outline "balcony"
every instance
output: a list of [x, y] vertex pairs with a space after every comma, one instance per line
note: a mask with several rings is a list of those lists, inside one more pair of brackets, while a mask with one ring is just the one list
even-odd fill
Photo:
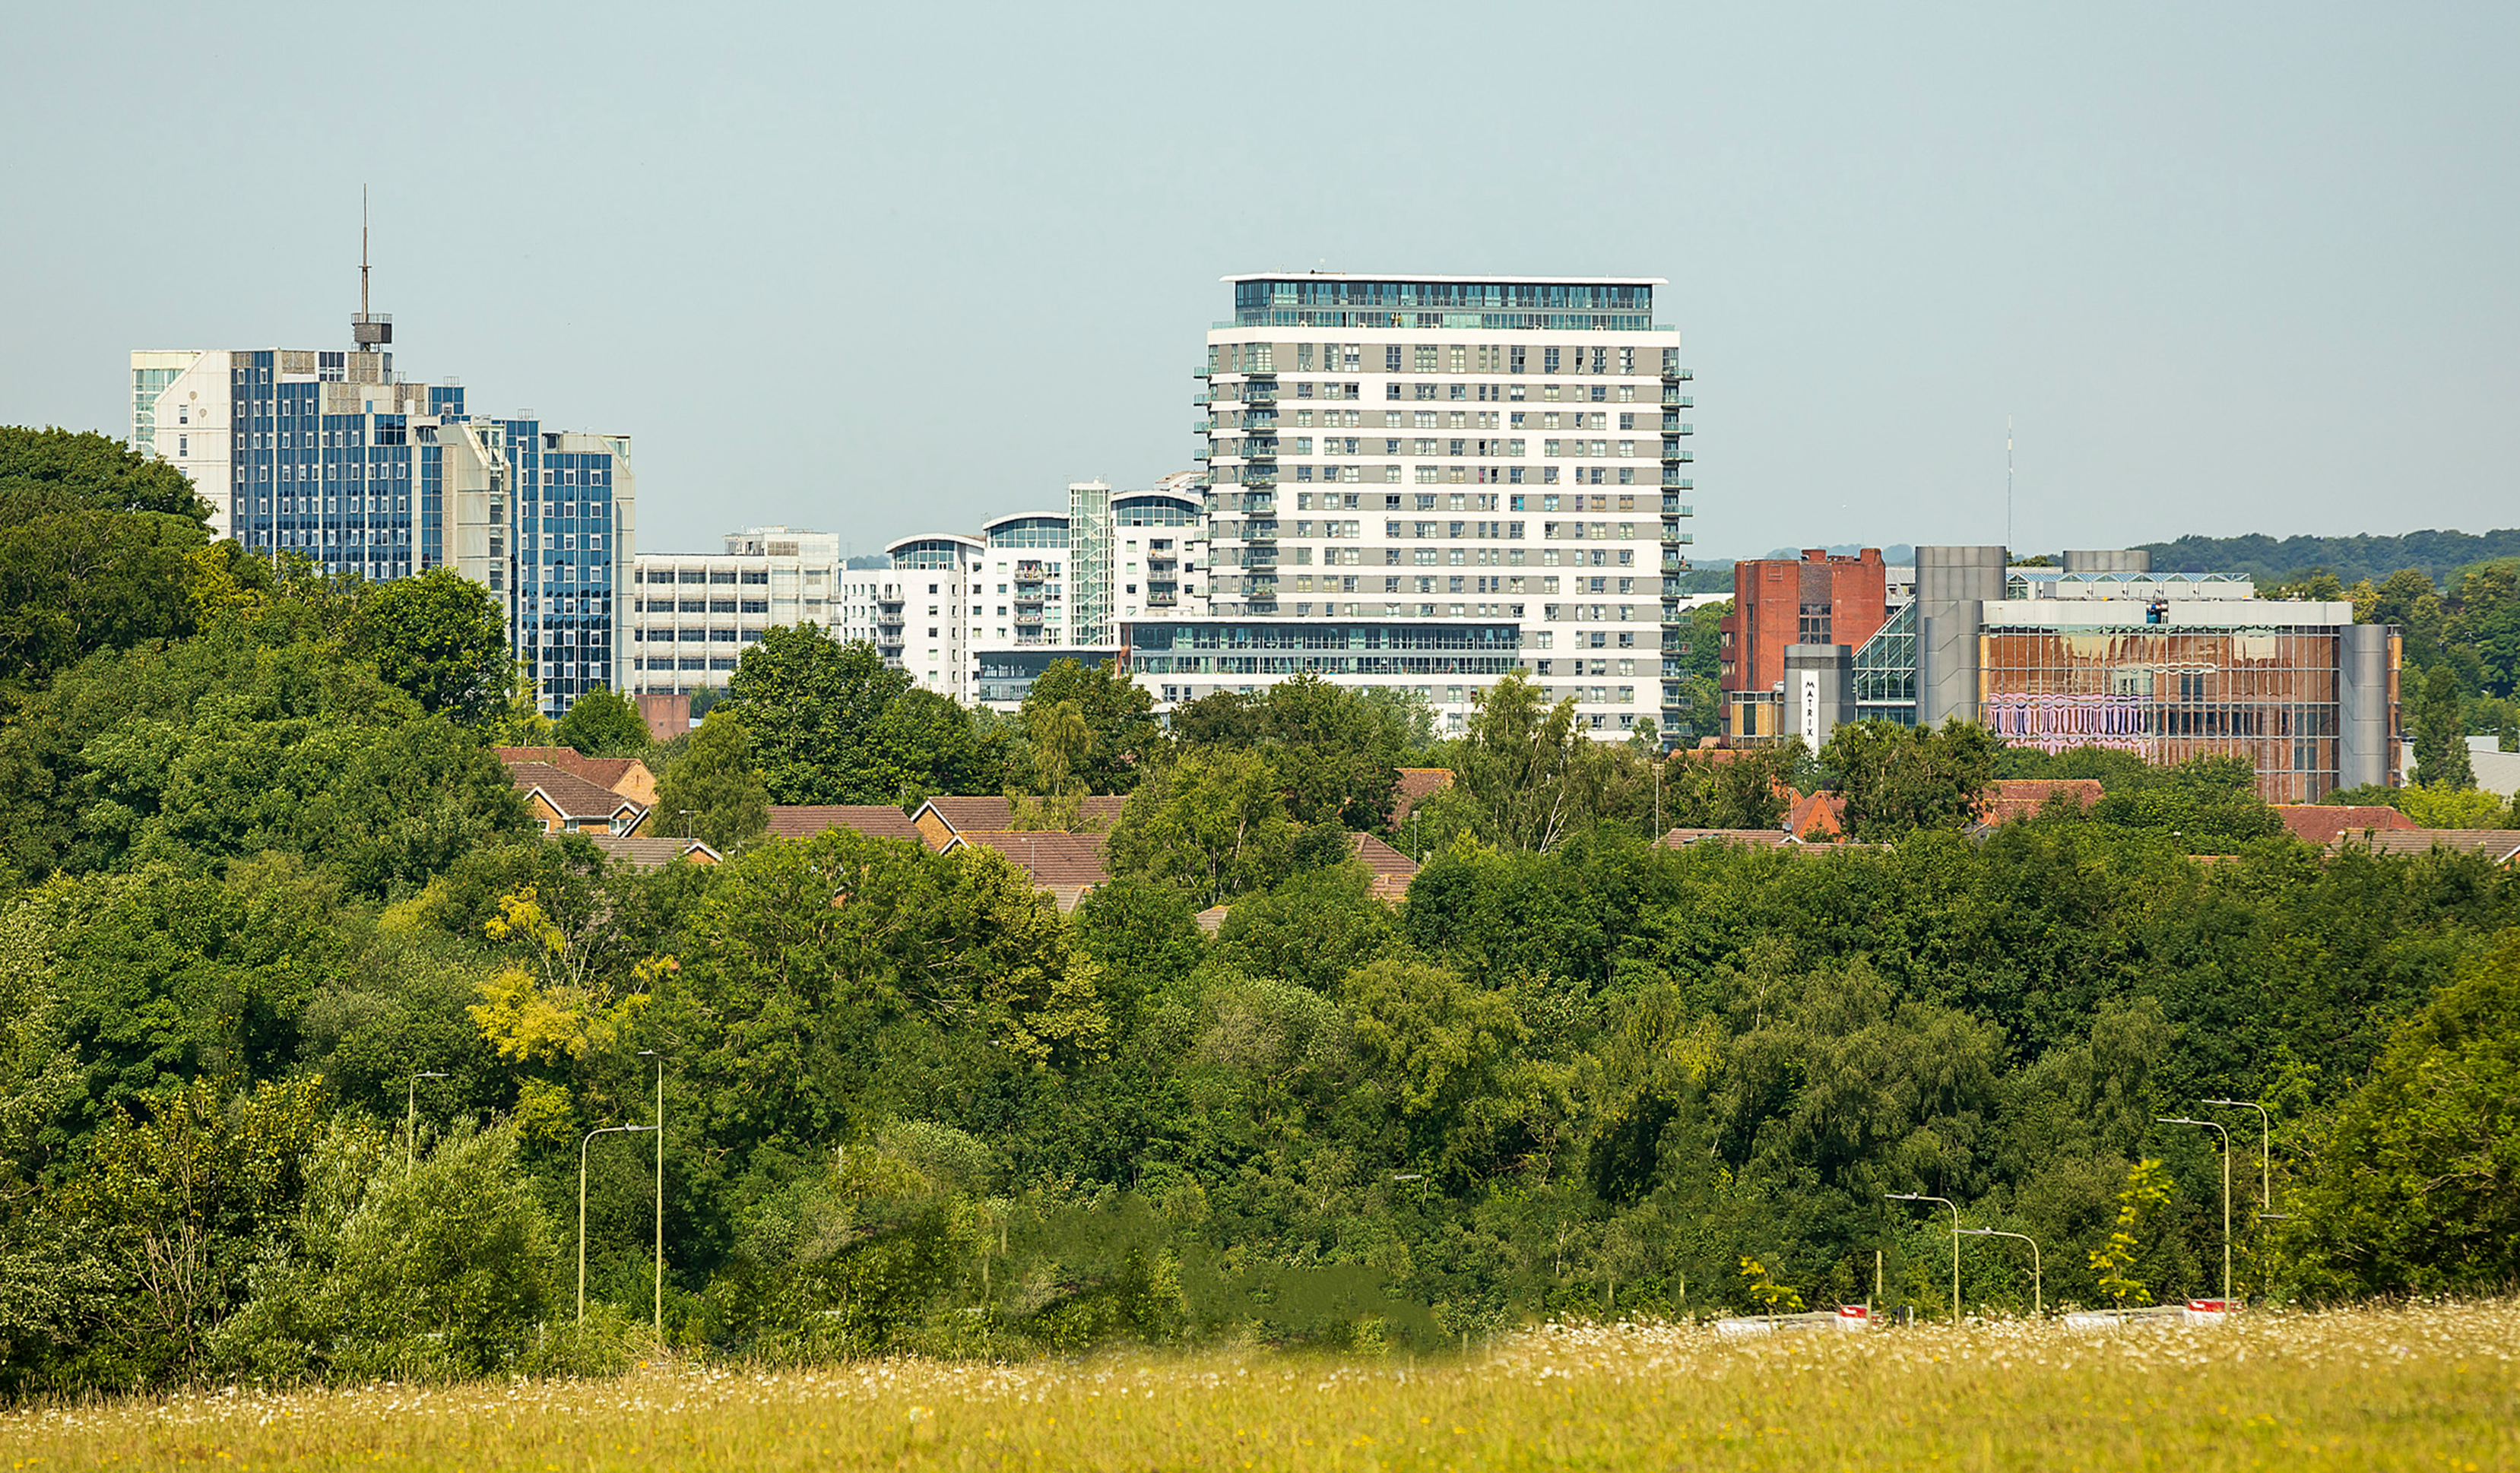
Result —
[[1682, 448], [1671, 442], [1666, 442], [1662, 448], [1660, 458], [1665, 464], [1693, 463], [1693, 453], [1689, 450]]
[[1684, 368], [1675, 370], [1668, 370], [1660, 376], [1667, 382], [1685, 382], [1693, 380], [1693, 372], [1688, 369]]
[[1666, 434], [1677, 434], [1686, 435], [1693, 433], [1693, 424], [1682, 422], [1676, 415], [1667, 415], [1662, 418], [1661, 431]]
[[1666, 408], [1693, 409], [1693, 397], [1680, 394], [1675, 388], [1665, 387], [1661, 401]]

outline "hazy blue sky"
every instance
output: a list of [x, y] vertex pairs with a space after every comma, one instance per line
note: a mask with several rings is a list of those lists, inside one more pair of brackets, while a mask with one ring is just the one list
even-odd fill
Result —
[[1139, 484], [1192, 464], [1193, 371], [1234, 271], [1318, 266], [1370, 273], [1656, 274], [1695, 373], [1697, 550], [1716, 557], [1790, 544], [2001, 539], [2005, 416], [2018, 424], [2018, 547], [2105, 546], [2192, 532], [2337, 533], [2520, 524], [2520, 5], [1075, 7], [13, 6], [0, 63], [0, 420], [126, 429], [129, 348], [340, 344], [355, 301], [358, 187], [373, 186], [377, 309], [396, 314], [399, 368], [415, 378], [462, 377], [477, 407], [635, 437], [643, 548], [692, 548], [750, 521], [838, 528], [859, 547], [1062, 500], [1072, 477]]

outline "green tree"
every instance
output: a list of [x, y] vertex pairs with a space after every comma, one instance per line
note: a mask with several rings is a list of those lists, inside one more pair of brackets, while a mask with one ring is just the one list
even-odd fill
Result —
[[410, 694], [428, 713], [442, 713], [461, 725], [480, 727], [498, 714], [508, 696], [511, 667], [505, 616], [487, 590], [450, 568], [438, 566], [417, 576], [376, 584], [364, 593], [349, 628], [350, 650], [372, 660], [384, 680]]
[[1175, 886], [1204, 907], [1273, 884], [1294, 867], [1299, 834], [1286, 813], [1273, 765], [1258, 752], [1192, 748], [1179, 752], [1142, 780], [1107, 841], [1106, 860], [1114, 875], [1132, 876]]
[[0, 426], [0, 697], [31, 690], [91, 652], [184, 636], [193, 630], [208, 605], [233, 603], [241, 583], [259, 576], [227, 554], [211, 555], [203, 525], [208, 513], [182, 472], [95, 434]]
[[92, 431], [0, 425], [0, 507], [23, 497], [68, 503], [98, 512], [161, 513], [205, 527], [212, 513], [185, 473], [172, 465], [130, 450], [119, 441]]
[[812, 625], [774, 628], [742, 653], [722, 706], [743, 719], [771, 801], [781, 803], [904, 803], [916, 797], [936, 792], [988, 792], [1001, 786], [997, 759], [978, 739], [970, 715], [947, 696], [917, 689], [908, 673], [887, 667], [871, 645], [839, 644]]
[[1067, 776], [1085, 793], [1128, 792], [1161, 737], [1152, 713], [1152, 695], [1110, 661], [1087, 665], [1069, 658], [1053, 662], [1036, 680], [1020, 709], [1024, 724], [1035, 743], [1037, 761], [1043, 757], [1038, 714], [1066, 707], [1090, 736], [1079, 749], [1069, 741]]
[[2424, 678], [2414, 720], [2414, 781], [2423, 786], [2457, 789], [2474, 787], [2476, 781], [2467, 749], [2459, 685], [2453, 670], [2445, 665], [2435, 667]]
[[1518, 668], [1473, 695], [1474, 710], [1464, 736], [1449, 749], [1456, 781], [1421, 806], [1430, 825], [1445, 822], [1465, 826], [1483, 841], [1507, 848], [1546, 852], [1592, 823], [1593, 744], [1579, 725], [1572, 697], [1549, 704], [1542, 690]]
[[2445, 641], [2474, 654], [2482, 687], [2488, 692], [2507, 698], [2520, 693], [2520, 559], [2502, 559], [2468, 568], [2458, 579], [2449, 600]]
[[767, 789], [752, 762], [753, 748], [745, 722], [735, 707], [725, 706], [712, 710], [690, 738], [685, 749], [659, 781], [655, 819], [659, 833], [698, 838], [724, 853], [761, 834], [767, 828]]
[[2314, 1133], [2308, 1183], [2293, 1200], [2288, 1245], [2298, 1256], [2300, 1280], [2309, 1288], [2351, 1294], [2489, 1292], [2520, 1275], [2520, 929], [2463, 965], [2457, 978], [2394, 1034], [2374, 1072]]
[[651, 735], [635, 704], [626, 696], [606, 687], [597, 687], [576, 697], [553, 731], [558, 742], [593, 756], [635, 756], [644, 753], [651, 744]]
[[1953, 718], [1940, 729], [1905, 727], [1883, 722], [1858, 722], [1839, 727], [1818, 756], [1822, 769], [1833, 775], [1845, 800], [1845, 824], [1852, 838], [1868, 841], [1894, 839], [1918, 829], [1958, 829], [1976, 817], [1980, 792], [1992, 778], [2000, 741], [1982, 728]]

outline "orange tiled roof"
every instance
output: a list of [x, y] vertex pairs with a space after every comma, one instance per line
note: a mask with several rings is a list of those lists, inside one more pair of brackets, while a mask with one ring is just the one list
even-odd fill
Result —
[[637, 869], [652, 870], [679, 860], [708, 867], [720, 863], [722, 857], [714, 849], [698, 839], [669, 837], [617, 836], [604, 833], [584, 835], [608, 857], [627, 862]]
[[1676, 849], [1699, 842], [1735, 842], [1764, 847], [1778, 847], [1797, 844], [1799, 840], [1781, 829], [1765, 829], [1675, 827], [1655, 842], [1658, 846]]
[[1455, 776], [1449, 768], [1398, 768], [1393, 799], [1392, 822], [1395, 826], [1404, 822], [1410, 810], [1418, 803], [1453, 783]]
[[1822, 790], [1807, 796], [1797, 794], [1788, 811], [1783, 830], [1800, 839], [1806, 839], [1816, 831], [1825, 839], [1843, 838], [1845, 832], [1843, 819], [1845, 800], [1841, 794]]
[[535, 762], [507, 763], [512, 784], [520, 792], [539, 792], [562, 820], [608, 820], [626, 807], [644, 818], [646, 809], [631, 799], [557, 766]]
[[2385, 805], [2339, 805], [2280, 804], [2272, 806], [2288, 832], [2305, 843], [2324, 847], [2351, 833], [2362, 830], [2410, 831], [2420, 826], [2399, 810]]
[[[940, 795], [925, 800], [919, 813], [934, 816], [953, 834], [1007, 831], [1012, 821], [1012, 801], [1004, 795]], [[1080, 804], [1080, 820], [1091, 828], [1106, 830], [1116, 823], [1128, 800], [1125, 794], [1085, 795]]]
[[1055, 889], [1069, 886], [1089, 887], [1108, 882], [1110, 876], [1103, 865], [1102, 848], [1107, 836], [1101, 833], [1071, 833], [1057, 831], [983, 830], [958, 833], [944, 852], [966, 847], [983, 847], [996, 850], [1028, 873], [1037, 886]]
[[2002, 780], [1988, 783], [1979, 794], [1979, 814], [1982, 822], [1998, 825], [2013, 820], [2037, 817], [2052, 795], [2063, 793], [2082, 810], [2088, 813], [2105, 793], [2100, 781], [2093, 779], [2062, 780]]
[[920, 834], [909, 819], [892, 805], [770, 805], [768, 830], [772, 836], [797, 838], [810, 837], [835, 827], [844, 827], [872, 837], [919, 840]]
[[1352, 851], [1373, 875], [1369, 891], [1374, 898], [1395, 902], [1404, 897], [1419, 867], [1406, 855], [1374, 835], [1353, 831], [1350, 836]]
[[2376, 828], [2348, 832], [2333, 842], [2330, 849], [2341, 850], [2349, 846], [2368, 849], [2375, 854], [2421, 855], [2439, 849], [2481, 855], [2497, 864], [2509, 864], [2520, 857], [2520, 829], [2440, 829], [2414, 828], [2394, 830]]

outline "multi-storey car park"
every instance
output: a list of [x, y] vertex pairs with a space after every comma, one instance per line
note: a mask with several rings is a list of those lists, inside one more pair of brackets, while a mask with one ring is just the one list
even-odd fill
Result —
[[[1176, 700], [1251, 683], [1249, 676], [1305, 668], [1416, 690], [1458, 725], [1468, 693], [1516, 662], [1605, 736], [1680, 718], [1679, 675], [1661, 664], [1688, 544], [1690, 398], [1677, 329], [1652, 323], [1655, 278], [1368, 277], [1315, 272], [1234, 276], [1236, 316], [1208, 332], [1201, 419], [1214, 628], [1137, 629], [1129, 639], [1132, 666]], [[1286, 620], [1318, 624], [1320, 637], [1287, 643]], [[1149, 656], [1156, 642], [1175, 651], [1160, 673]]]

